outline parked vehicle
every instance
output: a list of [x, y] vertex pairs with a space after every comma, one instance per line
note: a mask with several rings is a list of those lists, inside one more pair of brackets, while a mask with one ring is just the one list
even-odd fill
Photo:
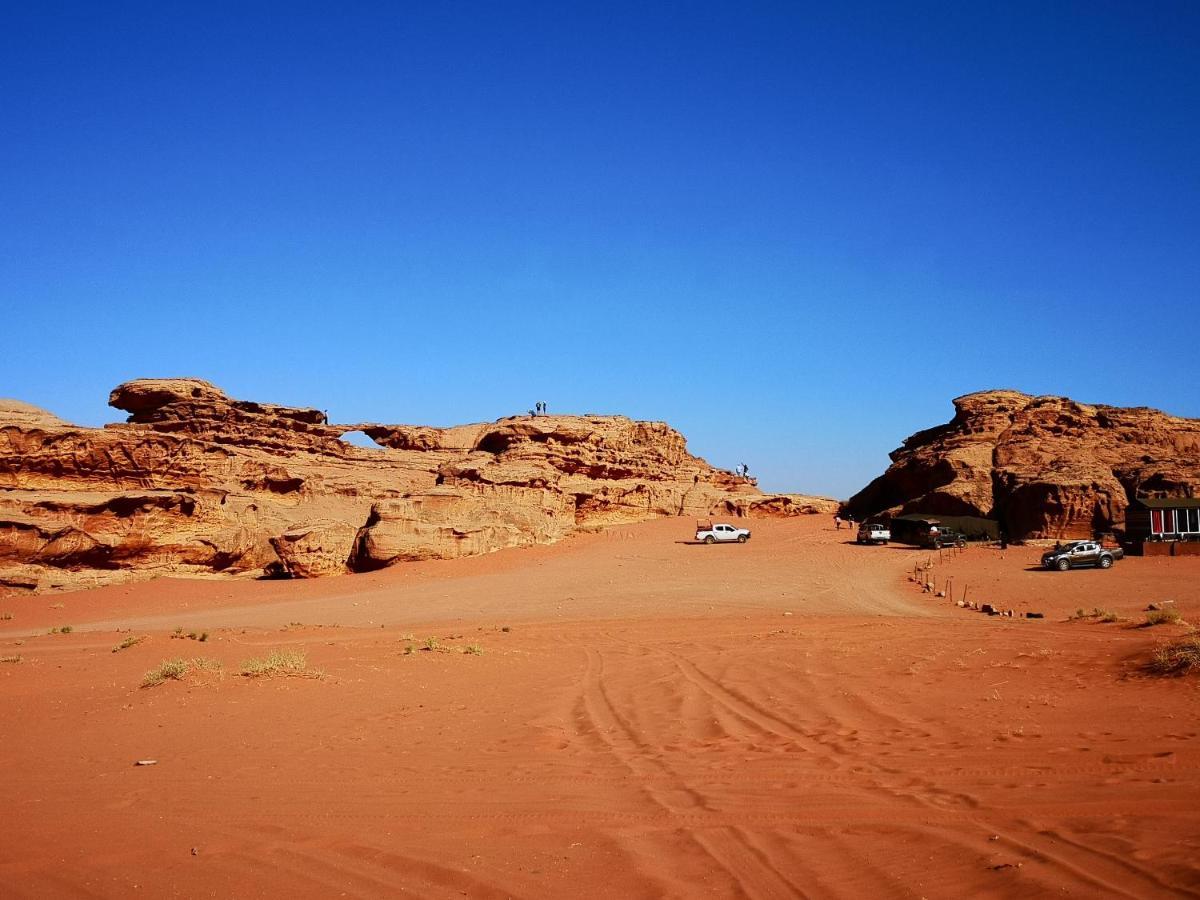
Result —
[[750, 529], [738, 528], [725, 523], [698, 523], [695, 536], [696, 541], [711, 544], [718, 542], [733, 542], [744, 543], [751, 537]]
[[875, 523], [863, 523], [860, 527], [857, 534], [856, 543], [861, 544], [887, 544], [891, 539], [891, 534], [890, 529], [886, 525]]
[[920, 540], [920, 546], [935, 549], [940, 549], [944, 547], [963, 547], [967, 543], [964, 534], [942, 526], [935, 526], [922, 534]]
[[1042, 563], [1045, 568], [1065, 571], [1072, 568], [1092, 566], [1107, 569], [1111, 567], [1115, 561], [1123, 558], [1125, 552], [1120, 548], [1105, 547], [1094, 541], [1081, 540], [1071, 542], [1045, 553], [1042, 558]]

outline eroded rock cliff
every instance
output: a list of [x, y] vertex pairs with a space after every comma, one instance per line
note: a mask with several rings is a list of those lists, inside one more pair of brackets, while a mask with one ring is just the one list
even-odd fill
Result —
[[954, 399], [955, 416], [949, 423], [911, 435], [891, 456], [891, 467], [848, 501], [845, 507], [857, 516], [919, 512], [948, 515], [971, 515], [997, 519], [1013, 539], [1028, 537], [1074, 538], [1122, 528], [1127, 503], [1134, 497], [1195, 496], [1200, 492], [1200, 420], [1180, 418], [1152, 409], [1091, 405], [1053, 396], [1034, 397], [1014, 391], [986, 391]]
[[[664, 424], [598, 416], [517, 417], [451, 428], [364, 423], [329, 424], [323, 411], [235, 400], [210, 383], [194, 379], [145, 379], [122, 384], [110, 395], [110, 405], [129, 413], [127, 422], [93, 429], [74, 426], [28, 404], [0, 400], [0, 589], [60, 589], [169, 574], [281, 575], [307, 577], [373, 569], [408, 560], [456, 557], [558, 539], [576, 529], [670, 515], [788, 515], [833, 510], [834, 501], [793, 495], [764, 495], [751, 483], [689, 454], [682, 436]], [[356, 447], [341, 438], [358, 430], [370, 436], [379, 448]]]

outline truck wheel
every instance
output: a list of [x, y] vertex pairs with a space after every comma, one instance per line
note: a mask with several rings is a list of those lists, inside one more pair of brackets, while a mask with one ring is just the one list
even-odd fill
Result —
[[737, 538], [737, 542], [742, 544], [746, 543], [747, 539], [747, 535], [739, 535]]
[[1113, 563], [1112, 558], [1107, 556], [1101, 556], [1098, 562], [1099, 567], [1103, 569], [1107, 569], [1111, 567]]
[[1064, 558], [1060, 558], [1056, 563], [1056, 568], [1060, 571], [1066, 571], [1070, 568], [1070, 564], [1068, 560]]
[[715, 538], [711, 535], [707, 535], [704, 540], [704, 543], [710, 545], [715, 543]]

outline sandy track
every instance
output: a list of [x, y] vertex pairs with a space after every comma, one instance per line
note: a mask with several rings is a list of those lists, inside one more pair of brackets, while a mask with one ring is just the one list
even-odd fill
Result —
[[[317, 627], [222, 629], [204, 645], [153, 631], [145, 642], [113, 654], [114, 635], [95, 631], [3, 642], [24, 661], [0, 666], [0, 770], [5, 773], [3, 821], [19, 824], [0, 845], [0, 882], [7, 897], [102, 896], [738, 897], [1193, 896], [1200, 894], [1200, 717], [1195, 680], [1148, 680], [1136, 668], [1156, 636], [1141, 630], [1092, 624], [991, 619], [940, 604], [902, 580], [908, 551], [847, 547], [808, 521], [748, 547], [629, 552], [626, 537], [594, 535], [561, 547], [472, 561], [411, 578], [435, 615], [368, 629]], [[327, 678], [259, 680], [212, 676], [140, 691], [140, 674], [166, 656], [209, 654], [234, 670], [241, 659], [280, 644], [302, 646]], [[632, 586], [647, 570], [676, 561], [701, 560], [696, 582], [677, 574], [668, 587]], [[264, 624], [291, 614], [289, 586], [259, 584]], [[473, 598], [490, 569], [497, 591], [451, 619], [438, 591]], [[631, 584], [602, 610], [603, 586], [585, 590], [587, 573]], [[720, 578], [731, 592], [713, 612], [703, 607], [702, 580]], [[530, 601], [501, 622], [490, 605], [520, 594]], [[822, 589], [854, 591], [838, 603], [800, 607]], [[1140, 572], [1136, 559], [1107, 586], [1125, 591]], [[874, 591], [907, 614], [880, 616]], [[993, 565], [983, 555], [956, 560], [962, 570]], [[436, 634], [442, 650], [404, 652]], [[578, 594], [569, 619], [557, 601]], [[761, 557], [730, 555], [753, 546], [765, 547]], [[369, 591], [398, 590], [381, 578]], [[345, 602], [341, 581], [328, 603]], [[452, 651], [479, 644], [482, 656]]]

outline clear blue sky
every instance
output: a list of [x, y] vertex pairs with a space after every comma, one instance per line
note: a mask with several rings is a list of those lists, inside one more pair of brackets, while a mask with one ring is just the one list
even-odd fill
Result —
[[911, 432], [948, 419], [954, 395], [997, 386], [1200, 416], [1197, 306], [1200, 264], [1200, 6], [1193, 2], [1115, 3], [604, 3], [0, 3], [0, 396], [20, 397], [85, 425], [117, 420], [106, 392], [129, 377], [192, 375], [211, 379], [237, 397], [327, 408], [335, 420], [447, 424], [496, 418], [547, 400], [551, 412], [608, 412], [669, 421], [714, 465], [747, 462], [765, 487], [849, 495], [886, 467], [886, 453]]

